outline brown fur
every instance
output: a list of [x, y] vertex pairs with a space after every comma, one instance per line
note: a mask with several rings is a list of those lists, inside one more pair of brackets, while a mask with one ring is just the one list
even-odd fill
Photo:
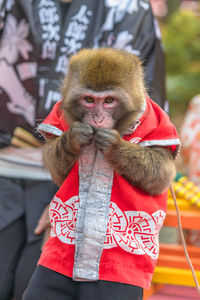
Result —
[[[44, 162], [46, 166], [50, 171], [54, 180], [57, 184], [61, 184], [68, 174], [79, 157], [82, 147], [89, 144], [93, 140], [97, 149], [101, 150], [105, 157], [114, 168], [117, 173], [121, 175], [132, 184], [153, 195], [161, 194], [169, 185], [175, 174], [175, 169], [174, 162], [171, 151], [165, 148], [156, 147], [148, 148], [132, 144], [123, 140], [120, 135], [134, 122], [143, 111], [144, 95], [144, 91], [143, 74], [140, 61], [137, 57], [122, 50], [104, 49], [97, 49], [95, 50], [83, 50], [71, 58], [69, 64], [68, 72], [64, 81], [62, 90], [63, 96], [63, 108], [67, 120], [71, 126], [68, 132], [63, 133], [60, 137], [54, 139], [47, 143], [44, 149]], [[79, 103], [80, 96], [84, 94], [88, 91], [96, 93], [108, 90], [110, 94], [116, 95], [120, 101], [120, 108], [113, 115], [114, 120], [117, 120], [116, 124], [113, 129], [100, 129], [94, 130], [90, 125], [82, 123], [84, 112]]]
[[[63, 83], [62, 93], [63, 95], [63, 108], [65, 111], [66, 117], [69, 122], [76, 120], [80, 122], [82, 118], [81, 112], [78, 109], [77, 102], [85, 90], [102, 91], [109, 90], [109, 92], [115, 94], [120, 99], [121, 105], [119, 119], [115, 128], [120, 132], [122, 132], [130, 126], [142, 111], [145, 97], [144, 92], [143, 71], [141, 65], [141, 63], [137, 57], [122, 50], [114, 50], [110, 48], [92, 49], [91, 50], [87, 49], [82, 50], [77, 54], [71, 57], [68, 68], [68, 72]], [[123, 117], [123, 122], [120, 121]]]

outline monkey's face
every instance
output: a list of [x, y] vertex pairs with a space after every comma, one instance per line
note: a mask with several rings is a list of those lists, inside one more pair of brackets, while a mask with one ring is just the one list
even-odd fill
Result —
[[96, 128], [115, 129], [121, 134], [135, 122], [144, 110], [145, 97], [143, 79], [143, 74], [140, 61], [137, 57], [124, 51], [107, 48], [102, 48], [98, 49], [88, 49], [82, 50], [77, 54], [70, 58], [67, 74], [63, 83], [62, 93], [63, 97], [63, 102], [62, 107], [65, 113], [65, 117], [70, 125], [77, 121], [87, 123]]
[[107, 93], [89, 93], [91, 94], [86, 94], [82, 96], [80, 100], [80, 104], [83, 110], [83, 123], [86, 123], [97, 129], [98, 128], [113, 129], [116, 122], [116, 119], [113, 117], [116, 113], [120, 104], [119, 103], [118, 99], [111, 94]]

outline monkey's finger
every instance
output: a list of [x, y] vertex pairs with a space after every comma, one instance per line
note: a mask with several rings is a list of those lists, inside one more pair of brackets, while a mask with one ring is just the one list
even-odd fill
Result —
[[94, 137], [94, 141], [99, 143], [104, 142], [109, 142], [112, 138], [113, 140], [113, 136], [109, 134], [102, 131], [98, 131], [95, 135]]
[[101, 129], [97, 130], [97, 131], [95, 135], [96, 136], [107, 139], [111, 139], [117, 137], [118, 137], [119, 134], [118, 133], [116, 130], [104, 129]]
[[116, 143], [117, 142], [117, 138], [114, 136], [108, 135], [104, 135], [98, 134], [100, 135], [96, 135], [94, 138], [94, 142], [97, 143], [104, 144], [108, 143], [108, 144], [112, 143]]
[[78, 140], [78, 143], [81, 145], [90, 145], [92, 141], [92, 137], [90, 138], [82, 136], [80, 136]]
[[75, 128], [72, 130], [72, 134], [75, 136], [80, 136], [78, 135], [89, 137], [93, 137], [94, 133], [93, 129], [92, 128], [92, 127], [87, 129], [83, 128]]
[[92, 126], [87, 123], [84, 123], [76, 122], [73, 127], [73, 129], [87, 132], [90, 132], [91, 134], [94, 133], [94, 130]]
[[106, 150], [111, 144], [109, 140], [105, 141], [106, 140], [100, 140], [96, 139], [94, 142], [94, 143], [96, 147], [97, 148], [101, 150]]
[[82, 124], [81, 128], [83, 128], [91, 132], [92, 134], [94, 131], [94, 129], [90, 124], [86, 123], [80, 123]]
[[87, 137], [93, 137], [94, 133], [94, 132], [89, 130], [89, 131], [82, 130], [81, 129], [80, 134]]

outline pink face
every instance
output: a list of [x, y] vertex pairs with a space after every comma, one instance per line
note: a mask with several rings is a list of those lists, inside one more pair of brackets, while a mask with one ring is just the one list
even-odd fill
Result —
[[90, 124], [92, 127], [97, 128], [102, 128], [111, 129], [114, 127], [115, 121], [113, 118], [113, 115], [115, 110], [119, 105], [119, 101], [114, 97], [108, 94], [101, 95], [87, 94], [88, 95], [84, 95], [81, 99], [81, 104], [84, 109], [85, 113], [83, 121], [86, 123]]

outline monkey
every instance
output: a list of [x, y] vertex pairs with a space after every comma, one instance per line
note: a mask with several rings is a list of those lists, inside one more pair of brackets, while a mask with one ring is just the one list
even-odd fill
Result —
[[70, 282], [73, 287], [75, 282], [89, 281], [98, 294], [98, 286], [91, 283], [99, 280], [112, 281], [116, 284], [123, 283], [144, 288], [149, 287], [159, 252], [159, 242], [158, 235], [166, 214], [168, 188], [175, 174], [175, 159], [179, 145], [179, 140], [175, 129], [166, 113], [154, 102], [148, 96], [145, 87], [142, 63], [138, 57], [124, 50], [105, 48], [97, 49], [83, 49], [70, 58], [66, 74], [62, 86], [62, 99], [55, 104], [51, 112], [38, 128], [47, 139], [43, 149], [44, 166], [49, 169], [53, 180], [59, 187], [50, 204], [49, 213], [51, 225], [51, 230], [48, 240], [45, 244], [38, 264], [46, 267], [57, 273], [70, 277]]
[[145, 112], [145, 102], [146, 94], [142, 64], [138, 57], [124, 50], [120, 50], [108, 48], [101, 48], [99, 49], [84, 49], [72, 56], [69, 62], [67, 73], [64, 79], [62, 87], [62, 102], [61, 109], [69, 126], [69, 130], [63, 133], [58, 137], [54, 137], [47, 141], [43, 150], [43, 158], [45, 167], [49, 170], [54, 182], [60, 186], [64, 181], [79, 158], [81, 154], [83, 147], [93, 144], [95, 148], [101, 152], [108, 163], [113, 167], [115, 172], [121, 176], [132, 185], [151, 195], [158, 195], [167, 190], [176, 173], [174, 158], [172, 151], [169, 147], [164, 147], [157, 145], [145, 147], [138, 144], [131, 143], [123, 138], [129, 128], [137, 125], [138, 120]]

